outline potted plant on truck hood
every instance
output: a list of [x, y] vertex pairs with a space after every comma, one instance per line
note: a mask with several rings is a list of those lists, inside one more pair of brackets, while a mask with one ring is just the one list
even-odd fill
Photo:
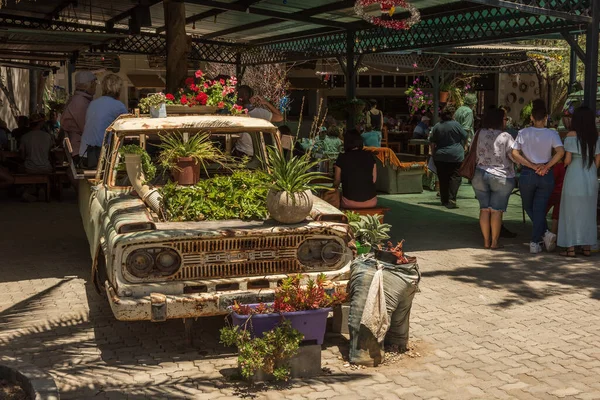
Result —
[[159, 161], [163, 167], [170, 168], [173, 179], [181, 185], [192, 185], [198, 182], [200, 178], [200, 171], [201, 167], [205, 169], [208, 162], [223, 163], [226, 158], [212, 143], [208, 133], [199, 132], [187, 138], [180, 132], [165, 136], [159, 135], [162, 142], [158, 147], [162, 150], [159, 157]]
[[320, 187], [310, 183], [318, 178], [322, 178], [322, 173], [309, 171], [319, 163], [311, 161], [309, 154], [299, 157], [293, 156], [287, 160], [280, 150], [273, 147], [268, 147], [268, 167], [273, 178], [267, 197], [267, 207], [272, 218], [279, 222], [286, 224], [293, 224], [301, 222], [309, 215], [313, 205], [312, 190]]

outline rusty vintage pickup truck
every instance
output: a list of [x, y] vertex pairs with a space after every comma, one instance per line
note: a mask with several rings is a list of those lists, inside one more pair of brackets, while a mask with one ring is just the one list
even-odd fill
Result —
[[[250, 221], [232, 220], [189, 222], [166, 222], [161, 219], [160, 203], [156, 198], [157, 188], [167, 181], [143, 182], [135, 172], [137, 165], [120, 168], [125, 158], [118, 150], [125, 144], [137, 144], [147, 149], [153, 160], [159, 136], [175, 132], [192, 135], [201, 131], [209, 133], [212, 141], [226, 153], [230, 153], [236, 141], [244, 131], [252, 137], [254, 154], [245, 167], [253, 169], [265, 168], [261, 160], [266, 160], [266, 145], [281, 147], [276, 127], [264, 120], [244, 117], [206, 115], [202, 116], [176, 116], [157, 119], [122, 116], [107, 129], [97, 171], [80, 175], [79, 205], [84, 227], [89, 243], [92, 265], [92, 278], [97, 289], [107, 297], [115, 317], [119, 320], [140, 320], [163, 321], [168, 319], [191, 318], [224, 314], [234, 301], [245, 302], [268, 301], [283, 278], [290, 274], [300, 273], [313, 277], [324, 272], [333, 287], [346, 285], [353, 256], [348, 244], [351, 239], [345, 215], [316, 197], [310, 218], [297, 225], [283, 225], [272, 220]], [[218, 174], [218, 170], [206, 172]]]

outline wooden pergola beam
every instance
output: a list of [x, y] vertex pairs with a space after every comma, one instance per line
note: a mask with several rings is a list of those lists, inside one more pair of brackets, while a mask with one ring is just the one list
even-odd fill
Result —
[[[234, 27], [211, 33], [202, 37], [209, 39], [217, 37], [225, 36], [230, 34], [272, 25], [287, 21], [279, 18], [269, 18], [264, 20]], [[345, 0], [338, 2], [324, 5], [289, 14], [291, 16], [312, 17], [312, 16], [329, 12], [333, 12], [342, 9], [353, 7], [354, 3], [354, 0]], [[302, 32], [298, 32], [294, 35], [305, 36]], [[338, 28], [333, 29], [329, 28], [329, 32], [339, 30]]]
[[[186, 26], [193, 23], [204, 19], [213, 17], [227, 12], [229, 10], [225, 10], [218, 8], [213, 8], [213, 9], [197, 14], [191, 16], [186, 18]], [[262, 0], [238, 0], [232, 4], [240, 4], [246, 7], [260, 2]], [[166, 30], [166, 26], [161, 26], [156, 29], [156, 33], [161, 33]]]
[[316, 25], [333, 27], [341, 29], [348, 29], [350, 28], [349, 24], [325, 19], [315, 18], [297, 13], [288, 13], [253, 7], [248, 7], [244, 5], [236, 3], [223, 3], [213, 0], [186, 0], [187, 3], [211, 7], [229, 11], [233, 11], [258, 15], [272, 18], [276, 18], [280, 20], [302, 22]]

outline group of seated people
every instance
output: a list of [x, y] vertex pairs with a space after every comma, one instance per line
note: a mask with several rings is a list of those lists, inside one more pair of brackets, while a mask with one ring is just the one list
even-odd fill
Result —
[[[14, 174], [51, 174], [54, 169], [54, 164], [52, 160], [51, 150], [56, 146], [58, 131], [58, 123], [56, 117], [56, 112], [50, 112], [48, 120], [43, 114], [34, 114], [29, 117], [18, 117], [19, 124], [18, 128], [9, 133], [5, 124], [1, 124], [2, 136], [7, 138], [0, 143], [3, 150], [10, 150], [10, 144], [9, 135], [16, 141], [18, 150], [18, 157], [3, 157], [0, 161], [0, 189], [13, 185], [15, 180]], [[32, 195], [26, 191], [23, 194], [25, 200], [29, 200]]]

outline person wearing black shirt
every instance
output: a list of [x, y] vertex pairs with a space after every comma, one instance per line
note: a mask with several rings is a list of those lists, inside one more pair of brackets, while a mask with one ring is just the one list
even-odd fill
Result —
[[360, 209], [376, 207], [377, 203], [376, 188], [375, 183], [377, 175], [375, 159], [372, 153], [363, 150], [363, 141], [357, 129], [349, 130], [344, 139], [344, 148], [345, 152], [339, 155], [336, 161], [334, 168], [335, 175], [334, 180], [334, 188], [337, 189], [342, 185], [342, 192], [341, 207], [347, 209]]

